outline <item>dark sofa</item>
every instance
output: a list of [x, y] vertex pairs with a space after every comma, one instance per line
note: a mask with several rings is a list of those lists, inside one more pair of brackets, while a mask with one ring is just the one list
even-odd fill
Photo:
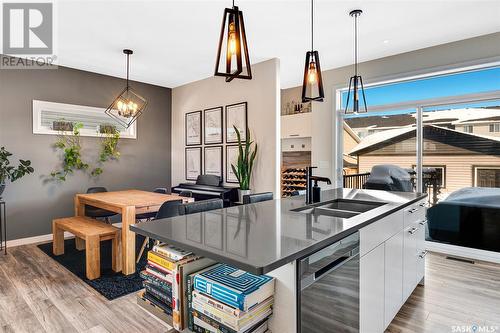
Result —
[[454, 192], [445, 199], [434, 206], [428, 209], [427, 216], [430, 240], [461, 246], [484, 250], [500, 252], [500, 188], [475, 188], [471, 187], [462, 189]]

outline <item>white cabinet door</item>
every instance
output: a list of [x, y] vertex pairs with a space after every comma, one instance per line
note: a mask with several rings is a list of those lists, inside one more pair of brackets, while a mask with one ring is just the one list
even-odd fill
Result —
[[413, 224], [404, 230], [404, 239], [403, 262], [403, 290], [404, 302], [410, 296], [414, 289], [416, 285], [417, 255], [417, 248], [416, 235], [418, 231], [418, 224]]
[[384, 258], [384, 244], [381, 244], [370, 252], [360, 258], [360, 333], [382, 333], [384, 330]]
[[415, 235], [416, 239], [417, 266], [416, 269], [416, 283], [419, 283], [423, 278], [425, 274], [425, 257], [426, 253], [425, 244], [425, 238], [426, 220], [422, 220], [424, 221], [419, 222], [419, 228]]
[[404, 232], [403, 230], [392, 237], [385, 242], [385, 295], [384, 328], [386, 328], [391, 322], [398, 312], [403, 303], [403, 252]]
[[307, 113], [281, 116], [281, 139], [289, 138], [293, 138], [312, 137], [312, 113], [311, 112]]

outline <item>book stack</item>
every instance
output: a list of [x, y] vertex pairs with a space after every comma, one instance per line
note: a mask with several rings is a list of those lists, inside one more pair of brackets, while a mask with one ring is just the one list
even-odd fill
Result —
[[274, 298], [274, 278], [264, 275], [258, 276], [238, 269], [225, 264], [217, 264], [194, 274], [190, 274], [187, 279], [187, 294], [188, 326], [191, 331], [202, 333], [261, 333], [268, 332], [268, 319], [271, 315]]
[[152, 313], [159, 317], [178, 330], [183, 330], [187, 321], [187, 309], [184, 309], [185, 300], [183, 296], [185, 290], [183, 286], [185, 280], [184, 276], [213, 264], [212, 260], [196, 256], [191, 253], [170, 245], [164, 244], [159, 245], [155, 245], [152, 250], [148, 252], [148, 261], [146, 267], [140, 274], [143, 279], [144, 290], [138, 294], [138, 303]]

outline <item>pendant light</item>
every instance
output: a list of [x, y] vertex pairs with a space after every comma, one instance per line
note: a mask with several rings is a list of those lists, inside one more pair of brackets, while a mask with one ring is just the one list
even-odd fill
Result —
[[314, 6], [313, 0], [311, 0], [311, 51], [306, 52], [302, 91], [302, 102], [317, 101], [322, 102], [324, 98], [324, 94], [320, 64], [319, 55], [318, 51], [314, 50]]
[[[365, 95], [362, 77], [358, 73], [358, 17], [362, 14], [362, 10], [357, 9], [350, 12], [349, 15], [354, 18], [354, 28], [355, 32], [354, 47], [354, 76], [351, 77], [349, 83], [349, 87], [345, 109], [345, 113], [352, 113], [367, 112], [366, 98]], [[360, 110], [360, 96], [361, 94], [363, 106]], [[351, 100], [351, 94], [352, 96], [352, 103]]]
[[129, 58], [133, 53], [133, 51], [128, 49], [124, 49], [123, 52], [126, 56], [126, 64], [127, 68], [126, 75], [126, 87], [114, 100], [105, 112], [106, 114], [117, 121], [126, 128], [130, 127], [144, 111], [148, 103], [147, 100], [135, 92], [129, 85]]
[[246, 37], [243, 15], [239, 8], [235, 5], [233, 0], [232, 8], [225, 8], [223, 16], [215, 68], [215, 76], [221, 76], [226, 77], [226, 82], [229, 82], [236, 78], [241, 79], [252, 79], [248, 47]]

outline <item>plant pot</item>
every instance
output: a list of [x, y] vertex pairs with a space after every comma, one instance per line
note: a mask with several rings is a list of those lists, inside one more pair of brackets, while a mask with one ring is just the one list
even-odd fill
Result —
[[6, 185], [5, 183], [1, 182], [0, 185], [0, 199], [5, 189]]
[[251, 190], [244, 190], [238, 189], [238, 193], [239, 203], [243, 203], [243, 196], [246, 195], [250, 194], [251, 192]]

